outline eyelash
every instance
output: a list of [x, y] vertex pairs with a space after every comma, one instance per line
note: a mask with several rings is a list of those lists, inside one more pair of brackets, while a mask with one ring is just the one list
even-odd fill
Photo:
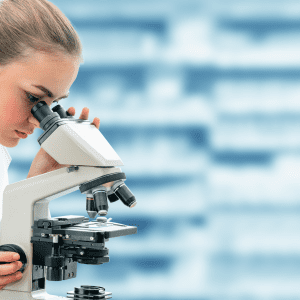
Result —
[[[42, 97], [36, 97], [29, 93], [25, 93], [27, 94], [27, 97], [31, 103], [34, 103], [40, 100]], [[34, 98], [34, 100], [31, 99]]]
[[[27, 92], [25, 92], [27, 96], [27, 100], [28, 98], [30, 102], [33, 104], [40, 100], [42, 97], [43, 99], [43, 96], [37, 97]], [[56, 100], [51, 104], [57, 103], [55, 104], [59, 104], [58, 101], [60, 100]], [[29, 99], [32, 98], [35, 100], [33, 100]]]

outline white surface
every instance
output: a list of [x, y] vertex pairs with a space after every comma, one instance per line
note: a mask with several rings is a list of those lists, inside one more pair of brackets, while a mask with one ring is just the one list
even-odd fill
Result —
[[4, 190], [7, 185], [9, 184], [8, 175], [8, 168], [10, 164], [12, 159], [8, 151], [4, 146], [0, 144], [0, 221], [1, 223], [2, 215], [3, 195]]

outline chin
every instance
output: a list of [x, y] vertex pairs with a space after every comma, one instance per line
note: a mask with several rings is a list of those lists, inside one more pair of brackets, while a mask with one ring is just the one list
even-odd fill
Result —
[[19, 143], [18, 139], [17, 141], [9, 143], [3, 144], [2, 145], [8, 148], [12, 148], [17, 146]]
[[11, 148], [15, 147], [19, 144], [20, 140], [21, 139], [15, 138], [11, 138], [9, 139], [0, 139], [0, 144], [4, 146], [4, 147]]

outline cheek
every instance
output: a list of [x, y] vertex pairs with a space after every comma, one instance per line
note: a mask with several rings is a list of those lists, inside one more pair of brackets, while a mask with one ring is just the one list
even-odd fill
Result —
[[21, 122], [22, 118], [22, 115], [18, 112], [16, 110], [15, 111], [13, 106], [10, 107], [4, 111], [4, 117], [5, 125], [8, 126], [16, 124]]
[[6, 100], [7, 100], [4, 107], [3, 108], [3, 118], [4, 124], [5, 122], [7, 126], [16, 124], [22, 122], [23, 122], [24, 119], [28, 117], [28, 108], [22, 99], [18, 94], [19, 93], [14, 93], [14, 95], [10, 95]]

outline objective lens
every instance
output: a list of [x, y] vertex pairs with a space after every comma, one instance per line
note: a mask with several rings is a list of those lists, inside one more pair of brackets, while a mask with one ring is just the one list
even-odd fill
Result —
[[120, 200], [119, 199], [115, 193], [111, 193], [113, 194], [109, 194], [108, 197], [109, 201], [112, 203], [118, 201], [116, 200]]
[[135, 197], [126, 185], [124, 183], [119, 186], [118, 186], [114, 192], [120, 199], [125, 205], [131, 208], [135, 206], [136, 205], [136, 201]]
[[107, 196], [105, 191], [95, 191], [97, 192], [93, 193], [95, 203], [96, 211], [98, 211], [98, 214], [104, 216], [102, 215], [106, 215], [108, 210], [108, 205]]
[[95, 204], [94, 198], [92, 197], [87, 196], [86, 199], [86, 210], [90, 218], [94, 219], [96, 217], [97, 213], [96, 209]]

